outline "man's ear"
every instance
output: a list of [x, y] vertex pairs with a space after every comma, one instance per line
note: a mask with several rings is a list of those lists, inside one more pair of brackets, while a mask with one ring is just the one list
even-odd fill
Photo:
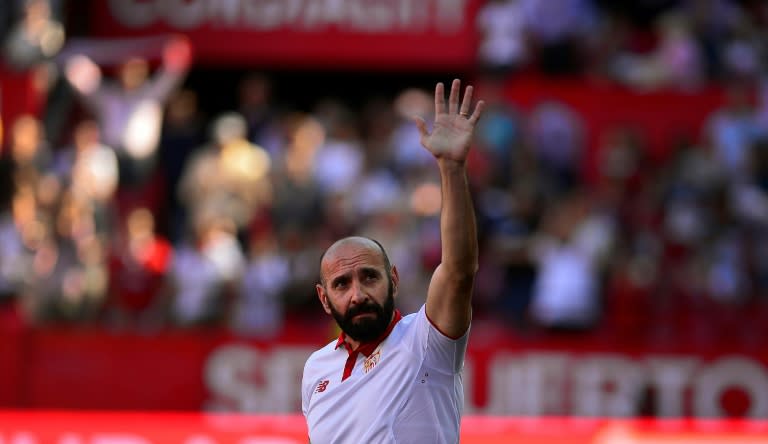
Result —
[[316, 291], [319, 299], [323, 307], [323, 308], [327, 314], [331, 314], [331, 312], [329, 304], [327, 299], [327, 295], [323, 286], [323, 285], [318, 283], [317, 285], [316, 283]]
[[398, 294], [399, 284], [399, 274], [397, 268], [393, 265], [391, 269], [391, 275], [393, 290], [393, 295], [397, 295]]

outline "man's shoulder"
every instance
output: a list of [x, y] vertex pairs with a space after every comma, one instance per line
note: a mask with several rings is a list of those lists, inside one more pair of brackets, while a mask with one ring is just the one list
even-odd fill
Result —
[[335, 339], [330, 342], [321, 348], [314, 351], [308, 358], [306, 362], [305, 368], [318, 361], [322, 360], [331, 356], [335, 355], [337, 351], [337, 344], [339, 340]]
[[421, 314], [422, 309], [423, 311], [423, 305], [421, 310], [416, 310], [418, 311], [403, 316], [396, 326], [407, 327], [413, 325], [418, 319]]
[[405, 335], [414, 334], [417, 329], [416, 327], [421, 319], [426, 319], [423, 312], [425, 307], [423, 305], [420, 310], [403, 316], [393, 329], [390, 335], [390, 338], [401, 338]]

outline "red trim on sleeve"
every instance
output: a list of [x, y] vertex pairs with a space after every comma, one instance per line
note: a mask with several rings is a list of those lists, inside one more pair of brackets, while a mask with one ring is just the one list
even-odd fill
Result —
[[444, 332], [430, 319], [425, 310], [425, 315], [427, 319], [434, 328], [443, 336], [452, 340], [457, 340], [463, 337], [466, 333], [466, 331], [460, 335], [455, 337], [447, 334]]

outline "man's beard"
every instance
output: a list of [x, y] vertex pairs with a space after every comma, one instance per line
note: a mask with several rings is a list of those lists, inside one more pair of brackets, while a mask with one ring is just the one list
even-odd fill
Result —
[[[392, 283], [390, 279], [387, 297], [383, 305], [370, 301], [363, 304], [348, 307], [347, 313], [343, 315], [337, 311], [333, 305], [329, 301], [329, 305], [332, 315], [343, 332], [351, 338], [362, 343], [373, 341], [382, 335], [386, 330], [392, 318], [394, 311], [394, 294]], [[355, 316], [364, 313], [371, 313], [375, 315], [374, 317], [363, 317], [354, 321]]]

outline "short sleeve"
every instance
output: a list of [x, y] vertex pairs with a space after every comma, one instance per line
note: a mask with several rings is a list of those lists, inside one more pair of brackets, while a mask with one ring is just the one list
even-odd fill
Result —
[[470, 328], [459, 338], [452, 338], [445, 335], [431, 322], [426, 314], [426, 306], [423, 304], [416, 316], [414, 328], [415, 338], [417, 342], [422, 348], [424, 352], [424, 361], [427, 366], [445, 373], [457, 374], [463, 369]]

